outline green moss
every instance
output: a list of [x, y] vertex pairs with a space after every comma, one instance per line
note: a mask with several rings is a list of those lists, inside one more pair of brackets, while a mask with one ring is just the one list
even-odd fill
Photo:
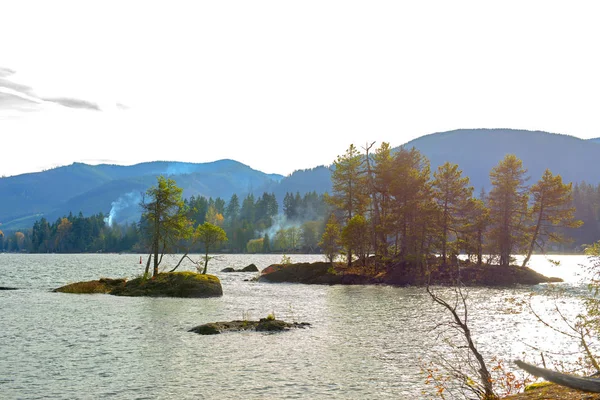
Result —
[[56, 289], [57, 292], [74, 293], [105, 293], [122, 296], [174, 297], [194, 298], [205, 297], [215, 297], [222, 296], [222, 287], [220, 281], [217, 276], [186, 271], [182, 272], [162, 273], [150, 279], [137, 278], [127, 281], [124, 279], [109, 279], [105, 278], [97, 281], [81, 282], [69, 285]]
[[537, 389], [553, 385], [554, 384], [552, 382], [544, 381], [541, 382], [537, 382], [526, 386], [524, 390], [524, 391], [528, 391]]
[[54, 292], [58, 292], [76, 294], [104, 294], [111, 293], [116, 288], [125, 286], [127, 280], [123, 279], [118, 279], [102, 278], [98, 280], [79, 282], [74, 283], [55, 289]]

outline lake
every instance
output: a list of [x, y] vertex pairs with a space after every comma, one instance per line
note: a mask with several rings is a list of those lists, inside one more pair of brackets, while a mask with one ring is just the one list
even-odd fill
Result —
[[[254, 273], [219, 273], [225, 267], [241, 268], [253, 262], [261, 269], [281, 260], [281, 255], [225, 255], [209, 263], [209, 272], [221, 277], [224, 297], [207, 299], [133, 298], [104, 295], [77, 295], [49, 292], [54, 288], [73, 282], [108, 277], [136, 277], [144, 271], [137, 254], [94, 254], [71, 255], [0, 254], [0, 286], [16, 287], [20, 290], [0, 291], [0, 398], [97, 399], [305, 399], [328, 398], [351, 399], [389, 399], [427, 398], [432, 389], [427, 387], [420, 366], [435, 351], [444, 351], [432, 329], [438, 322], [448, 319], [448, 314], [433, 304], [423, 288], [400, 288], [381, 286], [320, 286], [248, 282]], [[572, 346], [566, 339], [541, 326], [530, 313], [517, 304], [533, 293], [532, 304], [544, 316], [554, 303], [543, 293], [544, 285], [506, 289], [469, 288], [470, 323], [477, 346], [487, 359], [497, 355], [508, 362], [527, 354], [530, 361], [538, 360], [539, 352], [528, 346], [539, 346], [548, 350]], [[264, 317], [270, 313], [283, 320], [311, 323], [311, 327], [276, 334], [248, 332], [203, 336], [187, 331], [202, 323]], [[552, 256], [562, 263], [556, 267], [541, 256], [534, 256], [530, 264], [536, 271], [566, 279], [562, 286], [571, 291], [584, 291], [579, 281], [585, 256]], [[293, 262], [324, 260], [320, 255], [290, 255]], [[574, 301], [562, 300], [561, 306], [571, 315], [580, 309]], [[173, 266], [175, 258], [163, 261]], [[189, 263], [182, 269], [193, 269]]]

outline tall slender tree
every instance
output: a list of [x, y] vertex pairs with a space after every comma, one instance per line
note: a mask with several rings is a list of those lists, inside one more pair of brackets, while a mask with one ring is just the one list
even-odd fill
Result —
[[407, 150], [403, 148], [394, 155], [391, 169], [393, 178], [390, 184], [390, 192], [394, 216], [395, 244], [395, 254], [405, 261], [409, 261], [413, 264], [420, 265], [423, 257], [429, 250], [435, 225], [436, 209], [432, 197], [429, 160], [414, 148]]
[[527, 171], [523, 168], [522, 161], [513, 154], [508, 154], [490, 173], [492, 187], [488, 198], [491, 227], [489, 236], [491, 253], [499, 256], [499, 265], [508, 266], [510, 262], [510, 256], [523, 248], [527, 238], [526, 224], [527, 216], [528, 194], [525, 175]]
[[[448, 247], [452, 245], [450, 237], [457, 239], [459, 234], [463, 232], [467, 222], [465, 218], [467, 208], [473, 192], [473, 187], [469, 185], [469, 177], [462, 177], [462, 172], [457, 165], [447, 162], [434, 171], [434, 179], [432, 183], [434, 199], [439, 209], [439, 224], [440, 234], [439, 238], [441, 249], [443, 263], [446, 264]], [[453, 249], [458, 252], [457, 248]]]
[[562, 243], [566, 241], [565, 237], [561, 233], [557, 228], [576, 228], [582, 225], [582, 221], [575, 219], [574, 215], [575, 209], [572, 205], [572, 183], [564, 184], [560, 175], [554, 176], [550, 170], [546, 169], [542, 177], [537, 183], [532, 186], [530, 190], [533, 197], [533, 204], [531, 208], [531, 212], [534, 222], [531, 227], [531, 236], [527, 250], [527, 253], [522, 265], [526, 266], [535, 248], [544, 251], [547, 242]]
[[373, 155], [374, 167], [373, 189], [379, 206], [379, 221], [374, 227], [374, 232], [376, 243], [374, 247], [382, 259], [388, 258], [388, 237], [392, 234], [394, 213], [392, 211], [392, 205], [390, 189], [393, 176], [392, 164], [393, 160], [389, 143], [383, 142]]
[[157, 179], [157, 185], [148, 189], [146, 193], [148, 201], [144, 199], [141, 203], [142, 215], [140, 227], [149, 244], [150, 252], [146, 266], [146, 275], [149, 268], [152, 256], [153, 258], [153, 277], [159, 273], [158, 268], [164, 255], [175, 248], [179, 240], [188, 238], [192, 234], [191, 223], [185, 215], [185, 209], [182, 197], [182, 189], [176, 186], [176, 181], [159, 175]]
[[[350, 221], [354, 215], [364, 213], [368, 203], [368, 195], [366, 188], [365, 172], [363, 166], [363, 157], [358, 151], [354, 145], [350, 145], [345, 154], [337, 157], [332, 174], [332, 195], [328, 198], [329, 202], [337, 208], [341, 213], [343, 217], [342, 221], [344, 225]], [[351, 265], [353, 254], [353, 250], [350, 246], [347, 250], [347, 264]]]

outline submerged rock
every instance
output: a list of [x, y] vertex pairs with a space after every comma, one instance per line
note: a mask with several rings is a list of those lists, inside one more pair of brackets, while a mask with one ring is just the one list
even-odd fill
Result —
[[194, 298], [215, 297], [223, 296], [222, 288], [219, 278], [213, 275], [194, 273], [196, 272], [171, 272], [159, 274], [155, 277], [147, 279], [138, 278], [128, 281], [125, 279], [113, 279], [105, 278], [95, 281], [79, 282], [64, 286], [54, 290], [54, 292], [85, 294], [102, 293], [120, 296], [172, 297]]
[[241, 269], [237, 270], [232, 267], [228, 267], [221, 270], [221, 272], [258, 272], [259, 270], [254, 263], [249, 265]]
[[0, 286], [0, 290], [18, 290], [18, 288], [10, 287], [6, 287]]
[[252, 321], [246, 320], [242, 321], [238, 320], [227, 322], [219, 322], [209, 323], [197, 326], [188, 331], [204, 335], [210, 335], [228, 332], [236, 332], [250, 330], [262, 332], [275, 332], [288, 330], [294, 328], [305, 328], [311, 325], [305, 322], [299, 323], [294, 322], [290, 323], [284, 321], [271, 318], [263, 318], [258, 321]]

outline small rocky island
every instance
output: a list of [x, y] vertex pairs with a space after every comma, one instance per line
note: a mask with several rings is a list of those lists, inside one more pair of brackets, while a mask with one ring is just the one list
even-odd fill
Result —
[[305, 322], [299, 323], [295, 322], [291, 323], [275, 319], [275, 317], [270, 315], [266, 318], [262, 318], [258, 321], [244, 320], [238, 320], [227, 322], [217, 322], [200, 325], [191, 329], [189, 331], [203, 335], [212, 335], [227, 332], [254, 331], [261, 332], [277, 332], [289, 330], [293, 328], [305, 328], [310, 326], [310, 324]]
[[227, 272], [225, 273], [234, 272], [259, 272], [258, 268], [255, 264], [251, 264], [241, 269], [236, 269], [232, 267], [228, 267], [221, 270], [221, 272]]
[[383, 284], [397, 286], [423, 286], [427, 284], [440, 285], [455, 285], [459, 276], [462, 284], [470, 286], [511, 286], [519, 284], [532, 285], [543, 283], [562, 282], [562, 279], [547, 277], [527, 267], [511, 266], [503, 267], [496, 265], [480, 265], [468, 263], [461, 263], [449, 266], [432, 266], [427, 272], [420, 268], [401, 263], [387, 266], [379, 271], [373, 268], [362, 268], [354, 265], [350, 267], [340, 263], [315, 262], [311, 263], [275, 264], [263, 269], [258, 279], [259, 282], [319, 284], [325, 284], [329, 285], [338, 284], [346, 285]]
[[54, 292], [84, 294], [100, 293], [121, 296], [171, 297], [194, 298], [219, 297], [223, 295], [223, 291], [219, 278], [213, 275], [185, 271], [178, 272], [161, 273], [152, 278], [136, 278], [131, 280], [104, 278], [97, 280], [73, 283], [53, 290]]

